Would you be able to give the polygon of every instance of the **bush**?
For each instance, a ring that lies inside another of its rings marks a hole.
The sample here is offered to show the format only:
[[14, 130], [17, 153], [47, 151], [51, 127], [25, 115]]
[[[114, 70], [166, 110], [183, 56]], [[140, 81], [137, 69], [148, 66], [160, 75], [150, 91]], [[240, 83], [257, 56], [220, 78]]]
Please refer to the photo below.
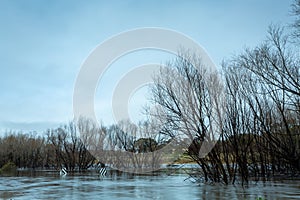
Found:
[[1, 175], [3, 173], [11, 173], [16, 171], [17, 169], [16, 165], [14, 164], [16, 163], [10, 162], [6, 163], [5, 166], [4, 164], [0, 170]]

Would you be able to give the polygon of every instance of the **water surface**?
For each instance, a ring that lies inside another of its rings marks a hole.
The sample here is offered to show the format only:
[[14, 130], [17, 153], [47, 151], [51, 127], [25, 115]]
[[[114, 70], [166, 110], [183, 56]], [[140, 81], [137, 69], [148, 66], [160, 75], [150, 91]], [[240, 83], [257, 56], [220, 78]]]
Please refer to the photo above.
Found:
[[261, 197], [268, 199], [300, 199], [300, 181], [280, 181], [254, 184], [248, 187], [216, 185], [198, 184], [193, 183], [188, 180], [184, 180], [188, 177], [182, 173], [170, 175], [162, 173], [151, 175], [132, 175], [124, 173], [120, 174], [112, 172], [107, 174], [105, 177], [100, 177], [96, 172], [69, 174], [63, 178], [56, 172], [43, 171], [41, 172], [29, 173], [23, 172], [18, 174], [18, 176], [12, 176], [0, 177], [0, 199], [105, 199], [109, 200], [116, 199], [164, 199], [168, 200], [199, 199], [254, 199]]

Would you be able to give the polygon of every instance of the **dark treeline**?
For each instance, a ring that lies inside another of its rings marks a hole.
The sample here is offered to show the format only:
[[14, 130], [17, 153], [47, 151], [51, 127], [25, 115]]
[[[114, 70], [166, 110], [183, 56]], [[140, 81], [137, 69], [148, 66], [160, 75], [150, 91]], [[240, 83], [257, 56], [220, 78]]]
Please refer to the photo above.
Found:
[[4, 134], [4, 136], [0, 138], [0, 167], [9, 162], [13, 163], [20, 168], [29, 168], [34, 169], [38, 168], [51, 169], [60, 169], [63, 165], [69, 170], [76, 170], [74, 169], [82, 170], [86, 169], [94, 163], [95, 159], [87, 150], [83, 143], [74, 130], [74, 123], [70, 123], [69, 125], [56, 129], [47, 131], [47, 135], [44, 137], [32, 134], [8, 132]]
[[[138, 125], [133, 124], [128, 121], [123, 121], [118, 124], [107, 127], [102, 126], [98, 126], [90, 120], [86, 119], [79, 119], [81, 120], [71, 122], [67, 125], [62, 126], [56, 129], [47, 130], [43, 135], [8, 132], [4, 133], [0, 140], [0, 168], [7, 163], [14, 163], [18, 168], [43, 169], [59, 169], [62, 167], [66, 167], [68, 171], [86, 171], [89, 167], [93, 167], [107, 163], [111, 164], [113, 167], [125, 170], [126, 167], [137, 168], [150, 167], [158, 167], [159, 163], [160, 154], [154, 152], [165, 145], [166, 141], [163, 139], [154, 135], [155, 128], [149, 124], [145, 122]], [[144, 153], [152, 151], [151, 156], [135, 153]], [[116, 153], [114, 152], [128, 152], [131, 154]]]

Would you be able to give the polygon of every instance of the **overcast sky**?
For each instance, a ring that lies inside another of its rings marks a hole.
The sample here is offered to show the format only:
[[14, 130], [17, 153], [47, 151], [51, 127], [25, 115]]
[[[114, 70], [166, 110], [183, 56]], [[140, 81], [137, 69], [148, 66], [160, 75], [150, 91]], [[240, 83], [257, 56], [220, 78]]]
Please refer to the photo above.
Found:
[[[168, 0], [164, 1], [133, 1], [129, 0], [109, 1], [95, 1], [53, 0], [49, 1], [33, 0], [0, 0], [0, 130], [35, 130], [39, 131], [55, 127], [59, 124], [67, 122], [73, 118], [72, 103], [74, 84], [82, 63], [96, 46], [111, 36], [130, 29], [144, 27], [159, 27], [171, 29], [185, 34], [192, 38], [204, 47], [215, 63], [219, 65], [221, 61], [241, 51], [244, 47], [257, 45], [264, 40], [269, 23], [285, 25], [291, 22], [290, 9], [291, 0], [263, 0], [191, 1]], [[97, 112], [103, 122], [112, 123], [108, 113], [109, 101], [109, 95], [101, 100], [97, 101]], [[157, 62], [164, 62], [159, 55], [149, 56], [136, 55], [139, 62], [148, 62], [153, 58]], [[135, 55], [133, 54], [119, 63], [130, 65], [134, 64]], [[116, 63], [114, 74], [118, 71]]]

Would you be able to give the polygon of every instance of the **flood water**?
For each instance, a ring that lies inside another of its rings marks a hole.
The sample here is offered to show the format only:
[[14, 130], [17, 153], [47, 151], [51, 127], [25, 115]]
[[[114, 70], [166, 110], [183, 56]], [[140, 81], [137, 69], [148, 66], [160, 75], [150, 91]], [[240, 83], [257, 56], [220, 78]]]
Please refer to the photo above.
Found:
[[0, 199], [105, 199], [109, 200], [116, 199], [169, 199], [173, 200], [196, 199], [251, 199], [255, 200], [259, 197], [266, 199], [300, 199], [300, 181], [281, 181], [253, 184], [249, 187], [216, 185], [198, 184], [194, 183], [189, 180], [185, 180], [188, 176], [183, 173], [179, 173], [168, 175], [165, 173], [159, 173], [151, 175], [131, 175], [124, 173], [120, 174], [111, 172], [104, 177], [100, 177], [97, 173], [90, 172], [86, 173], [69, 174], [64, 177], [59, 176], [59, 172], [42, 171], [33, 173], [23, 172], [13, 176], [0, 177]]

